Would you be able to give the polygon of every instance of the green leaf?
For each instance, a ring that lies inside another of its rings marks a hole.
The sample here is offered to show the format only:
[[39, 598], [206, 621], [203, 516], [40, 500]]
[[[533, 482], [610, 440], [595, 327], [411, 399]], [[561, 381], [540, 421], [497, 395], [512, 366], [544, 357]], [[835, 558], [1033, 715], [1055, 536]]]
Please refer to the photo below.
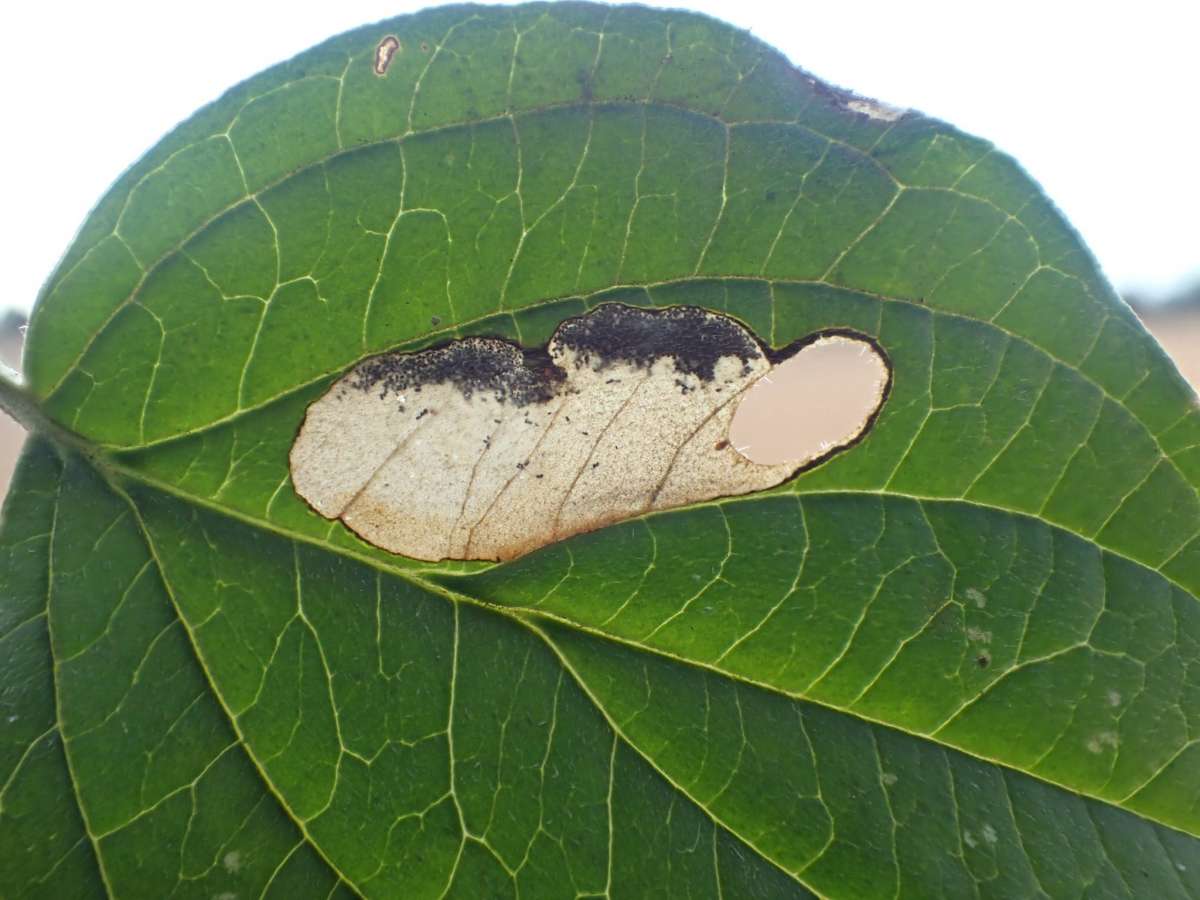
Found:
[[[242, 84], [177, 128], [120, 179], [86, 222], [37, 302], [25, 355], [27, 392], [2, 384], [0, 401], [35, 429], [5, 507], [0, 548], [0, 894], [7, 896], [729, 897], [1200, 896], [1200, 408], [1168, 360], [1103, 279], [1079, 239], [1018, 165], [988, 144], [914, 112], [899, 113], [821, 85], [750, 36], [690, 13], [574, 4], [435, 9], [345, 34]], [[892, 362], [892, 392], [864, 441], [771, 490], [633, 518], [501, 564], [414, 561], [376, 549], [312, 510], [292, 490], [287, 455], [309, 404], [364, 357], [486, 333], [541, 347], [563, 320], [610, 301], [645, 307], [700, 306], [735, 318], [775, 350], [823, 329], [850, 329], [875, 341]]]

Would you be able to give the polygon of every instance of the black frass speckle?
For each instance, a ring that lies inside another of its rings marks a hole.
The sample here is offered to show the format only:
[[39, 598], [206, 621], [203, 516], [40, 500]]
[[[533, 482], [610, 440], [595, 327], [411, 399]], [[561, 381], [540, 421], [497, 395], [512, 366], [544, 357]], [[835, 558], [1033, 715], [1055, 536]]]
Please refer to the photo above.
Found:
[[468, 399], [477, 394], [490, 395], [499, 402], [523, 406], [533, 403], [543, 403], [555, 396], [566, 374], [551, 361], [544, 351], [524, 351], [507, 341], [493, 338], [468, 338], [416, 353], [392, 352], [367, 360], [356, 369], [349, 383], [352, 387], [364, 391], [379, 389], [382, 397], [420, 391], [423, 386], [451, 383]]
[[671, 357], [680, 374], [695, 375], [705, 381], [712, 381], [716, 364], [723, 356], [736, 357], [744, 363], [763, 357], [762, 350], [745, 328], [733, 320], [697, 307], [681, 306], [662, 309], [644, 309], [617, 303], [602, 304], [589, 313], [563, 322], [550, 342], [552, 349], [557, 345], [573, 350], [581, 359], [599, 369], [614, 362], [626, 362], [647, 369], [660, 358]]

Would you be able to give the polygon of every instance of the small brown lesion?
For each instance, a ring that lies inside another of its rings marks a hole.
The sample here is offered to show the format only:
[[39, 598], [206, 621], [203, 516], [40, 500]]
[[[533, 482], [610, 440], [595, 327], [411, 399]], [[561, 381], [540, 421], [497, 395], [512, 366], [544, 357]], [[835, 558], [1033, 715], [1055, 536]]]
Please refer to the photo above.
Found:
[[375, 49], [374, 72], [377, 76], [384, 76], [394, 57], [401, 48], [400, 40], [393, 35], [388, 35], [381, 40]]

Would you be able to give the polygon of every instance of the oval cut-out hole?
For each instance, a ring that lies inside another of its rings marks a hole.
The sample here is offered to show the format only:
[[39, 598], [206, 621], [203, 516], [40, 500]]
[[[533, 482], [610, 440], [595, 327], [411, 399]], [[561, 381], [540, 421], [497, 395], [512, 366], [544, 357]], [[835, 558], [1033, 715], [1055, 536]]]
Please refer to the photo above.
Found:
[[887, 363], [873, 345], [865, 340], [840, 334], [820, 337], [758, 379], [742, 398], [730, 424], [729, 440], [740, 455], [755, 463], [767, 465], [798, 461], [813, 461], [855, 441], [863, 433], [882, 404], [889, 373]]

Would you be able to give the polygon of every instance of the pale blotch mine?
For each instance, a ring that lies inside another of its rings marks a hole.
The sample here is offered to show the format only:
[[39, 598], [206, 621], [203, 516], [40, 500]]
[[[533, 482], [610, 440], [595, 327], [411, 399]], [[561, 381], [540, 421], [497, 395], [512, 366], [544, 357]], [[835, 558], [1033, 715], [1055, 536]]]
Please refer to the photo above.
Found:
[[[806, 354], [822, 355], [831, 345], [853, 353], [871, 368], [850, 401], [854, 414], [840, 417], [835, 427], [810, 429], [810, 439], [784, 458], [761, 463], [735, 447], [730, 424], [774, 370], [770, 358], [746, 328], [728, 317], [691, 307], [650, 310], [607, 304], [561, 324], [543, 351], [526, 351], [498, 338], [469, 338], [421, 352], [384, 354], [357, 365], [311, 405], [289, 455], [295, 490], [323, 517], [339, 519], [370, 544], [417, 559], [509, 560], [557, 540], [651, 512], [770, 488], [860, 438], [884, 400], [888, 378], [887, 364], [869, 342], [844, 336], [823, 337], [808, 343], [775, 369], [804, 362]], [[801, 396], [787, 414], [801, 419], [814, 413]]]
[[863, 98], [857, 98], [846, 102], [846, 107], [853, 111], [867, 116], [873, 119], [890, 123], [896, 121], [909, 110], [896, 107], [880, 102]]
[[399, 41], [394, 35], [388, 35], [380, 41], [376, 48], [375, 53], [373, 71], [378, 76], [385, 76], [394, 56], [402, 48]]

